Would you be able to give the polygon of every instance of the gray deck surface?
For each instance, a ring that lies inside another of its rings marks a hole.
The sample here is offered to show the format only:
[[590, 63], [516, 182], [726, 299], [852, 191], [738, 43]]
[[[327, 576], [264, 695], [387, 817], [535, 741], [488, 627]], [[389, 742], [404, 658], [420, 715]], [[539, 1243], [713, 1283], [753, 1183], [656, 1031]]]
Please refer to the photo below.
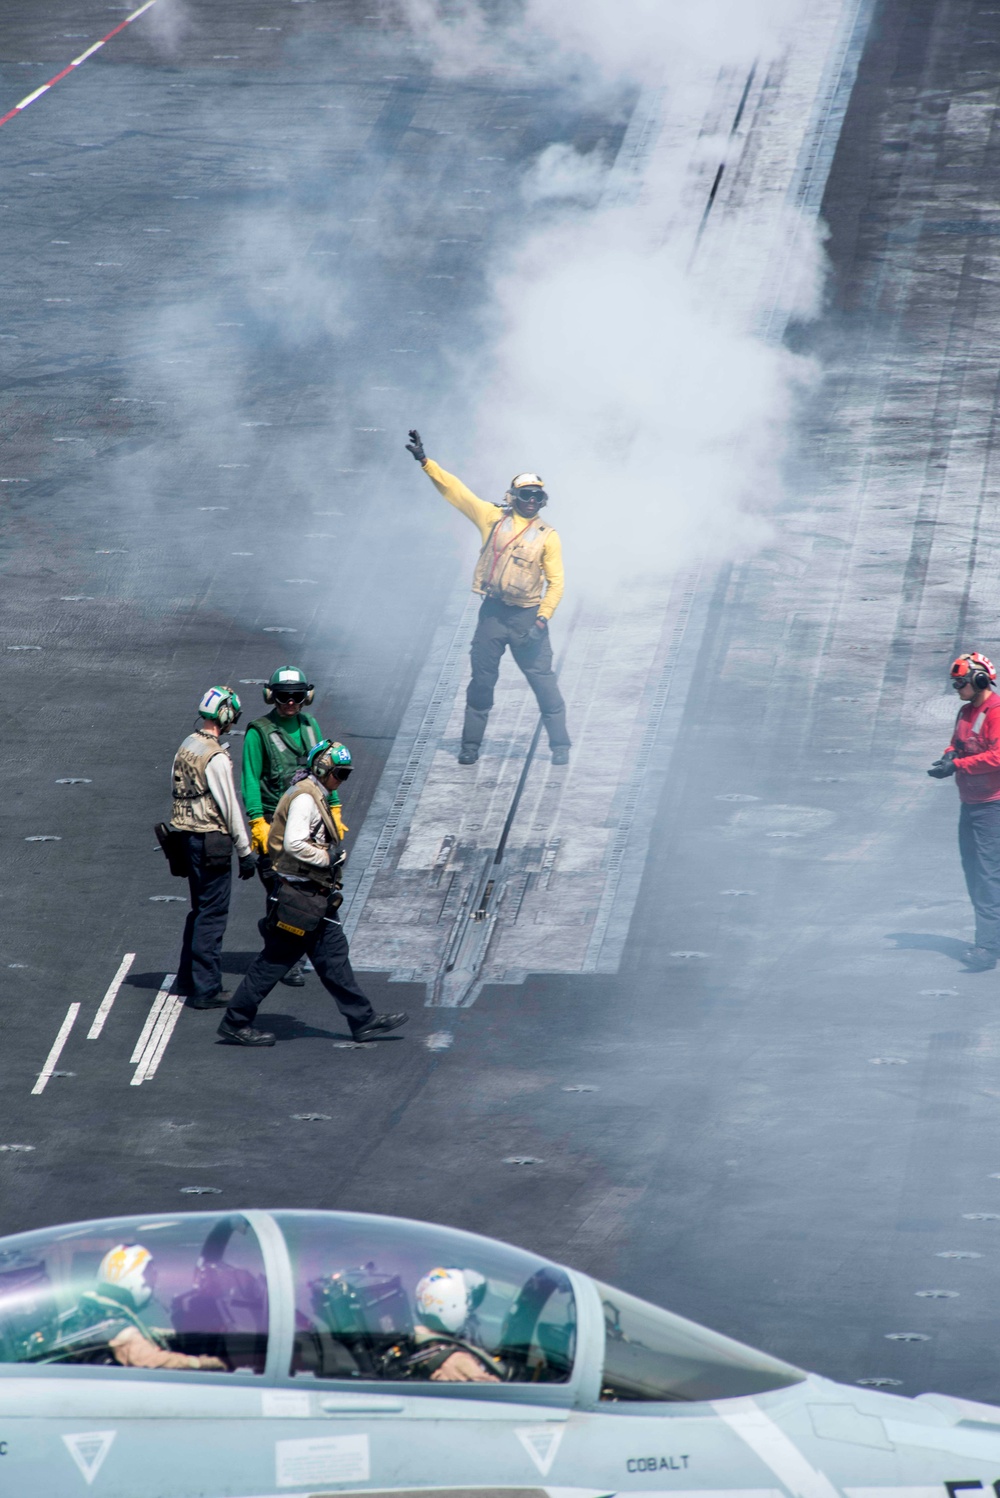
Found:
[[[436, 452], [433, 433], [460, 432], [468, 392], [456, 355], [476, 354], [488, 259], [521, 212], [519, 170], [550, 140], [615, 151], [633, 99], [620, 110], [495, 74], [435, 78], [406, 36], [366, 17], [364, 5], [189, 4], [195, 28], [173, 49], [140, 23], [2, 130], [1, 645], [8, 724], [0, 805], [0, 1231], [63, 1220], [176, 1208], [184, 1186], [218, 1188], [201, 1203], [338, 1207], [434, 1219], [524, 1243], [838, 1380], [899, 1379], [902, 1391], [1000, 1399], [995, 1335], [1000, 1222], [965, 1215], [1000, 1213], [998, 974], [966, 976], [957, 961], [971, 930], [954, 840], [957, 798], [922, 773], [946, 742], [952, 705], [942, 684], [956, 646], [995, 653], [999, 14], [982, 0], [885, 0], [877, 8], [823, 200], [833, 259], [827, 311], [789, 334], [823, 381], [805, 403], [787, 492], [769, 542], [750, 559], [711, 576], [689, 694], [668, 724], [674, 738], [618, 972], [530, 973], [486, 986], [471, 1008], [424, 1008], [425, 983], [388, 982], [388, 968], [365, 975], [378, 1008], [409, 1007], [412, 1021], [398, 1039], [341, 1049], [347, 1032], [314, 977], [305, 990], [276, 989], [261, 1015], [276, 1048], [262, 1053], [215, 1046], [213, 1015], [183, 1011], [157, 1072], [133, 1088], [130, 1058], [152, 1000], [175, 967], [184, 905], [154, 898], [178, 893], [150, 833], [164, 814], [170, 757], [213, 680], [253, 685], [285, 659], [302, 660], [319, 686], [315, 712], [356, 756], [346, 820], [363, 837], [365, 821], [418, 678], [470, 565], [465, 524], [445, 511], [401, 448], [415, 422], [431, 452], [461, 469], [464, 451]], [[0, 113], [67, 62], [119, 15], [92, 0], [7, 0], [0, 29]], [[235, 982], [257, 948], [258, 887], [236, 886], [224, 967]], [[41, 1095], [34, 1082], [71, 1002], [82, 1006], [57, 1069]], [[85, 1038], [124, 952], [137, 955], [99, 1040]], [[580, 793], [600, 804], [600, 762]], [[926, 1333], [922, 1344], [886, 1341], [896, 1331]]]

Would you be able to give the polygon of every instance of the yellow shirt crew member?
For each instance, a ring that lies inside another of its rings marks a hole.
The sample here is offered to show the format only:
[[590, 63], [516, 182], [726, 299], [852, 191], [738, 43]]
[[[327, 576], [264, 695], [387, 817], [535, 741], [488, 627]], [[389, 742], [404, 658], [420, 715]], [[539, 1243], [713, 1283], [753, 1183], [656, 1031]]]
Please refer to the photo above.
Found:
[[471, 587], [484, 598], [470, 652], [472, 672], [468, 688], [459, 763], [474, 764], [478, 758], [494, 696], [500, 661], [507, 647], [533, 690], [546, 728], [554, 765], [568, 764], [570, 743], [565, 707], [553, 669], [548, 624], [564, 592], [564, 577], [559, 533], [539, 517], [548, 499], [540, 476], [522, 472], [513, 479], [502, 505], [485, 502], [425, 454], [418, 431], [412, 430], [407, 448], [424, 469], [442, 496], [477, 526], [482, 544]]

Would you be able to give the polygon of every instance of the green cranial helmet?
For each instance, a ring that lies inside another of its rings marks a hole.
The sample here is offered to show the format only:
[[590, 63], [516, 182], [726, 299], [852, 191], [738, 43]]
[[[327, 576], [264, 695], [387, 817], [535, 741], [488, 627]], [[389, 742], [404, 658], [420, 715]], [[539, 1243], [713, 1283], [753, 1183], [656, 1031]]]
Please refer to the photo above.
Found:
[[314, 686], [299, 667], [286, 665], [277, 668], [263, 688], [263, 696], [266, 703], [272, 704], [279, 695], [285, 700], [301, 701], [302, 705], [308, 705], [312, 703], [314, 695]]
[[201, 718], [218, 723], [221, 729], [225, 731], [237, 723], [242, 711], [240, 699], [233, 689], [227, 686], [212, 686], [204, 695], [199, 704], [198, 713]]
[[311, 751], [307, 760], [307, 770], [320, 779], [334, 772], [340, 780], [346, 779], [352, 771], [352, 758], [349, 750], [342, 743], [323, 739]]

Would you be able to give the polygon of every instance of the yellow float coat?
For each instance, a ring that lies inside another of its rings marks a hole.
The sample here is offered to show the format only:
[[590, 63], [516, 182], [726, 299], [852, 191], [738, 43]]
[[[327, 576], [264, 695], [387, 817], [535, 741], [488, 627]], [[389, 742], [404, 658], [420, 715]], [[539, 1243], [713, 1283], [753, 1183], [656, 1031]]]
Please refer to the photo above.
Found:
[[[484, 546], [493, 528], [508, 512], [499, 506], [480, 499], [457, 478], [443, 469], [431, 459], [427, 459], [423, 468], [437, 489], [448, 502], [471, 520], [478, 527]], [[551, 619], [564, 592], [564, 576], [560, 538], [556, 531], [549, 529], [542, 555], [542, 567], [546, 582], [546, 591], [538, 612], [540, 618]], [[511, 517], [517, 534], [533, 522], [511, 511]]]

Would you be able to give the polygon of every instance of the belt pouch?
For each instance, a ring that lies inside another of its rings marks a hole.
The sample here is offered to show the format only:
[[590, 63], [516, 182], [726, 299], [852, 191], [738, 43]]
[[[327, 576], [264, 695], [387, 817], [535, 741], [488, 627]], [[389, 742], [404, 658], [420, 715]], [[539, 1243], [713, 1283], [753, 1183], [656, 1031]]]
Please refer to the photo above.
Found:
[[325, 892], [321, 893], [306, 887], [293, 885], [283, 880], [280, 884], [271, 918], [275, 928], [295, 937], [302, 937], [317, 929], [327, 912], [330, 896]]
[[186, 834], [170, 828], [165, 822], [154, 825], [154, 832], [161, 848], [167, 858], [170, 872], [175, 877], [187, 877], [189, 873], [189, 865]]
[[213, 832], [204, 833], [205, 863], [206, 868], [219, 869], [230, 865], [233, 846], [231, 837], [227, 833]]

